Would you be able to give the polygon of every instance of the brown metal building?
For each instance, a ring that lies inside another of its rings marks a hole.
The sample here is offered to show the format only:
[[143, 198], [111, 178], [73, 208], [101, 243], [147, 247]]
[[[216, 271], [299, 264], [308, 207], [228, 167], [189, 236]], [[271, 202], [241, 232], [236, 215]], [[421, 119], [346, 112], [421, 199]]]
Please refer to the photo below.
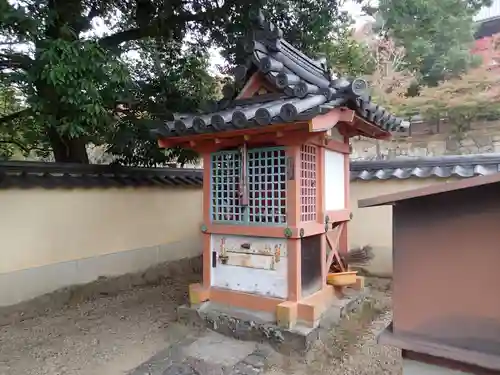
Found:
[[500, 271], [500, 174], [495, 174], [367, 199], [359, 201], [359, 207], [370, 207], [384, 205], [393, 205], [393, 263], [393, 323], [380, 335], [379, 342], [403, 349], [404, 374], [500, 374], [500, 292], [498, 288]]

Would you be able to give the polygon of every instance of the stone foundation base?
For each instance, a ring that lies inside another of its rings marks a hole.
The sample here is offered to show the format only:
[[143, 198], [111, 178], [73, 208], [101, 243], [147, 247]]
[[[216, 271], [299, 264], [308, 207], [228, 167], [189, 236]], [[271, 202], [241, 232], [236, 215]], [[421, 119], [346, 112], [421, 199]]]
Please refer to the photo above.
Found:
[[178, 308], [178, 320], [186, 324], [205, 327], [222, 334], [241, 340], [246, 340], [269, 343], [277, 350], [284, 353], [307, 351], [313, 342], [319, 338], [319, 332], [323, 329], [331, 329], [347, 314], [355, 310], [363, 303], [367, 291], [364, 289], [360, 291], [347, 290], [342, 298], [335, 300], [319, 319], [319, 324], [313, 327], [309, 327], [299, 323], [292, 330], [279, 327], [276, 322], [276, 314], [240, 309], [208, 301], [193, 306], [183, 305]]

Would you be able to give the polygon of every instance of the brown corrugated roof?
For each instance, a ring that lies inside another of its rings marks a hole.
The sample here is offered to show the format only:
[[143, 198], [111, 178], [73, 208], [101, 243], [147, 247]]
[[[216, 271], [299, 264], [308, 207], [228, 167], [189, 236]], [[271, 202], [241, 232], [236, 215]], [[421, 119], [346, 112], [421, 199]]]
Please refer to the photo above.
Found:
[[450, 182], [446, 182], [425, 187], [401, 192], [383, 195], [371, 198], [363, 199], [358, 201], [358, 206], [359, 208], [393, 204], [405, 200], [438, 194], [490, 184], [500, 182], [500, 173], [497, 174], [475, 177], [458, 181]]

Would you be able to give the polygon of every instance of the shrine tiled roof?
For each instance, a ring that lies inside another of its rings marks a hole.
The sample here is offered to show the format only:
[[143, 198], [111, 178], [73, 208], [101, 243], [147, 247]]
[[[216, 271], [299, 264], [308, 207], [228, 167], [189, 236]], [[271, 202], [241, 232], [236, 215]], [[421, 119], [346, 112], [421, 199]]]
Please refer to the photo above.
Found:
[[[326, 113], [335, 107], [345, 107], [355, 111], [358, 116], [385, 131], [401, 131], [408, 127], [409, 123], [395, 116], [384, 108], [372, 102], [368, 94], [368, 83], [364, 80], [332, 76], [325, 59], [313, 60], [283, 39], [283, 32], [272, 23], [265, 20], [260, 11], [253, 16], [254, 28], [251, 39], [245, 44], [245, 50], [249, 55], [247, 64], [236, 67], [234, 71], [234, 84], [225, 86], [223, 90], [224, 99], [212, 105], [205, 113], [183, 115], [152, 131], [159, 137], [172, 137], [241, 129], [264, 126], [276, 123], [283, 123], [309, 120], [320, 114]], [[247, 99], [239, 99], [237, 93], [250, 84], [252, 74], [259, 71], [265, 78], [269, 86], [279, 93], [266, 93]]]

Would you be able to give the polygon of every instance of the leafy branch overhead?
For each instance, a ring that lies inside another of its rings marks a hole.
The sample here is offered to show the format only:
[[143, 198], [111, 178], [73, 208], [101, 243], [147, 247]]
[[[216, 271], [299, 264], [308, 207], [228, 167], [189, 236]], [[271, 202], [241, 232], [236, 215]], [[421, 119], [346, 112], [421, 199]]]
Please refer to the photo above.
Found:
[[[370, 32], [361, 35], [371, 47], [372, 55], [377, 55], [375, 67], [371, 80], [377, 100], [393, 112], [410, 117], [417, 114], [428, 120], [437, 120], [445, 118], [458, 128], [467, 129], [473, 121], [496, 118], [500, 115], [499, 100], [499, 80], [498, 69], [490, 68], [482, 64], [480, 56], [474, 56], [471, 51], [475, 30], [473, 18], [480, 8], [491, 4], [490, 0], [380, 0], [377, 7], [371, 7], [362, 0], [366, 5], [365, 10], [374, 17]], [[493, 45], [499, 44], [494, 40]]]
[[187, 160], [196, 156], [176, 150], [160, 151], [147, 131], [150, 123], [171, 118], [178, 111], [196, 110], [204, 100], [215, 98], [221, 83], [209, 73], [209, 47], [220, 47], [230, 64], [241, 61], [244, 52], [237, 42], [244, 37], [250, 23], [248, 18], [250, 6], [262, 7], [284, 31], [288, 39], [308, 53], [320, 52], [322, 44], [338, 29], [347, 26], [348, 16], [339, 10], [341, 0], [259, 0], [252, 2], [241, 0], [191, 0], [187, 1], [141, 0], [130, 1], [114, 0], [16, 1], [0, 0], [0, 86], [18, 93], [18, 110], [0, 114], [0, 131], [15, 124], [17, 130], [6, 139], [19, 149], [52, 152], [56, 161], [88, 163], [87, 144], [108, 145], [123, 163], [148, 164], [162, 163], [180, 157]]
[[0, 0], [0, 96], [9, 97], [5, 109], [0, 112], [0, 145], [5, 151], [3, 157], [23, 154], [52, 155], [57, 162], [89, 163], [87, 149], [88, 145], [102, 145], [115, 155], [120, 163], [151, 165], [176, 160], [183, 162], [195, 159], [196, 155], [180, 150], [160, 150], [148, 130], [151, 125], [170, 119], [180, 112], [197, 110], [205, 101], [218, 97], [223, 80], [209, 73], [211, 47], [218, 47], [228, 63], [226, 71], [233, 65], [241, 63], [245, 56], [241, 41], [250, 27], [249, 7], [261, 7], [273, 22], [283, 30], [287, 40], [311, 56], [324, 55], [337, 73], [352, 75], [369, 75], [378, 101], [388, 106], [395, 105], [406, 111], [412, 104], [399, 104], [402, 94], [415, 80], [422, 86], [431, 86], [464, 74], [475, 62], [468, 52], [474, 31], [471, 17], [487, 0], [380, 0], [375, 10], [377, 38], [361, 42], [351, 35], [349, 17], [341, 10], [342, 0], [189, 0], [185, 1], [149, 0], [64, 0]]
[[393, 39], [386, 36], [381, 36], [374, 31], [373, 27], [373, 23], [366, 23], [364, 26], [356, 30], [353, 34], [353, 39], [363, 46], [365, 51], [363, 60], [370, 70], [366, 72], [371, 88], [371, 93], [376, 102], [389, 107], [393, 98], [405, 98], [408, 92], [417, 79], [416, 74], [407, 68], [404, 58], [405, 54], [405, 49], [397, 44]]
[[470, 68], [478, 66], [481, 60], [469, 52], [474, 39], [475, 27], [473, 17], [481, 7], [491, 5], [491, 0], [382, 0], [378, 1], [377, 7], [373, 7], [372, 2], [365, 0], [357, 0], [364, 5], [365, 10], [375, 17], [375, 24], [378, 33], [393, 40], [405, 50], [404, 60], [405, 68], [415, 73], [420, 85], [425, 86], [435, 86], [441, 81], [466, 72]]
[[392, 96], [391, 102], [395, 110], [409, 115], [419, 113], [428, 118], [437, 118], [446, 117], [454, 119], [468, 120], [496, 118], [500, 115], [500, 76], [498, 68], [493, 67], [481, 66], [459, 76], [445, 81], [438, 86], [422, 88], [419, 96], [408, 98], [404, 98], [400, 96]]

